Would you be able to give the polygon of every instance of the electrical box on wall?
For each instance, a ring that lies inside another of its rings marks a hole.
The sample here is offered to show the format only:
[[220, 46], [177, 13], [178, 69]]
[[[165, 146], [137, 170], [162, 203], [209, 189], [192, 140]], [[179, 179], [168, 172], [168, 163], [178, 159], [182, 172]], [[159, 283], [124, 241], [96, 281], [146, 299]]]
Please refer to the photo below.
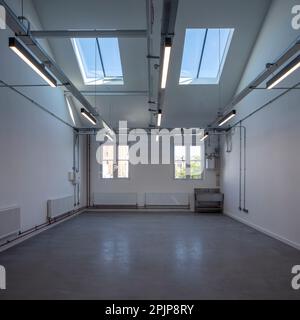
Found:
[[75, 185], [80, 183], [80, 173], [78, 172], [71, 171], [73, 172], [69, 172], [68, 175], [68, 180]]
[[216, 168], [216, 159], [214, 158], [207, 158], [206, 161], [206, 169], [209, 170], [215, 170]]
[[71, 171], [73, 172], [68, 172], [68, 179], [71, 183], [72, 182], [75, 180], [75, 172]]

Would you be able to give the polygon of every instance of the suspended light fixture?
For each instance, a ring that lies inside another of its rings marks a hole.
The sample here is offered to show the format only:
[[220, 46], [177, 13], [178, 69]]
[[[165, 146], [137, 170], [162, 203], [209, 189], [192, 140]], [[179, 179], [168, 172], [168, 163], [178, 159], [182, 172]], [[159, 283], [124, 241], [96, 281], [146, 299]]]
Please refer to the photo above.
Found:
[[81, 114], [90, 122], [94, 125], [96, 125], [97, 121], [95, 117], [86, 110], [87, 109], [81, 108]]
[[157, 116], [157, 127], [160, 127], [161, 126], [162, 116], [162, 110], [159, 110]]
[[285, 67], [276, 75], [269, 81], [267, 83], [267, 89], [271, 89], [273, 88], [282, 81], [295, 71], [300, 67], [300, 55], [299, 55]]
[[227, 114], [220, 120], [218, 125], [219, 125], [220, 128], [222, 126], [229, 121], [234, 117], [236, 116], [236, 110], [232, 110], [231, 112]]
[[65, 97], [69, 112], [71, 118], [74, 125], [76, 125], [76, 124], [73, 111], [71, 104], [69, 100], [69, 97], [67, 96]]
[[37, 61], [35, 57], [28, 51], [22, 43], [12, 36], [10, 39], [9, 37], [9, 48], [11, 49], [26, 63], [41, 77], [52, 87], [57, 87], [57, 83], [55, 79], [50, 75], [42, 64]]
[[114, 140], [110, 135], [109, 133], [105, 133], [107, 134], [105, 135], [109, 140], [113, 142]]
[[165, 41], [164, 53], [163, 62], [162, 76], [161, 83], [161, 88], [164, 89], [166, 88], [166, 84], [168, 75], [168, 72], [170, 60], [171, 51], [172, 43], [172, 39], [170, 38], [166, 38]]
[[206, 131], [204, 135], [201, 139], [201, 142], [205, 141], [208, 137], [209, 135], [208, 131], [207, 133]]

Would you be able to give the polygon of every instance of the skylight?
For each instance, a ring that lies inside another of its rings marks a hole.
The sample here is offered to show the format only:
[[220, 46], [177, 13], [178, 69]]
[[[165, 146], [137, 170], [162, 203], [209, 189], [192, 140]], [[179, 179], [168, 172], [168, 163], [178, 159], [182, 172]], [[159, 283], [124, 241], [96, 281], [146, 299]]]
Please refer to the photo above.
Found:
[[86, 38], [79, 39], [72, 39], [72, 42], [77, 59], [83, 79], [85, 85], [124, 85], [123, 76], [118, 39], [116, 38], [98, 38], [94, 39]]
[[179, 84], [183, 85], [194, 84], [218, 84], [220, 79], [227, 55], [230, 45], [234, 29], [186, 29], [184, 48]]

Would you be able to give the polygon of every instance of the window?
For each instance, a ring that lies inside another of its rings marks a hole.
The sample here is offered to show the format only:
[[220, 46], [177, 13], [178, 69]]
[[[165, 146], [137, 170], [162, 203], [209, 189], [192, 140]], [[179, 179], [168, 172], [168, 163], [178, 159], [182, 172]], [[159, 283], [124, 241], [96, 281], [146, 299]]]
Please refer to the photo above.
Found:
[[191, 179], [201, 179], [202, 177], [202, 170], [203, 172], [201, 157], [201, 147], [199, 146], [190, 146], [190, 170], [189, 174]]
[[105, 179], [109, 179], [114, 177], [114, 146], [112, 145], [104, 145], [102, 149], [103, 158], [102, 163], [102, 177]]
[[225, 62], [230, 45], [234, 29], [186, 29], [184, 48], [181, 70], [179, 84], [183, 85], [194, 84], [218, 84]]
[[123, 75], [120, 54], [118, 39], [116, 38], [101, 38], [91, 39], [87, 38], [81, 39], [72, 39], [73, 48], [75, 52], [82, 76], [85, 85], [123, 85]]
[[[102, 145], [102, 179], [125, 178], [129, 178], [129, 150], [128, 146], [121, 146], [121, 145], [116, 148], [112, 145]], [[115, 150], [117, 154], [115, 156]]]
[[128, 178], [129, 176], [129, 151], [128, 146], [119, 146], [118, 149], [118, 178]]
[[203, 171], [202, 151], [203, 151], [202, 146], [174, 146], [174, 159], [175, 175], [175, 179], [202, 179]]
[[74, 116], [73, 110], [72, 108], [68, 97], [66, 97], [66, 101], [68, 108], [70, 116], [74, 125], [76, 126], [76, 124]]
[[183, 146], [175, 146], [174, 158], [175, 160], [175, 178], [178, 179], [185, 179], [186, 177], [186, 148]]

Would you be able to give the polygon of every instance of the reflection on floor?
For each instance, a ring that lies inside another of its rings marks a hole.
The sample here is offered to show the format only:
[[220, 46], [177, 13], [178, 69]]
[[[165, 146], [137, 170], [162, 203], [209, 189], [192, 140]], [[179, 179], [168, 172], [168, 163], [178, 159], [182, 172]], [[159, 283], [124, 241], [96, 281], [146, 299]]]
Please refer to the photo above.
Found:
[[55, 227], [0, 254], [0, 265], [6, 266], [7, 278], [7, 291], [0, 291], [0, 299], [274, 299], [300, 299], [300, 292], [294, 291], [291, 287], [292, 276], [291, 271], [293, 265], [300, 264], [300, 252], [227, 217], [215, 215], [197, 215], [186, 212], [163, 213], [157, 212], [132, 213], [118, 212], [96, 213], [90, 211]]

